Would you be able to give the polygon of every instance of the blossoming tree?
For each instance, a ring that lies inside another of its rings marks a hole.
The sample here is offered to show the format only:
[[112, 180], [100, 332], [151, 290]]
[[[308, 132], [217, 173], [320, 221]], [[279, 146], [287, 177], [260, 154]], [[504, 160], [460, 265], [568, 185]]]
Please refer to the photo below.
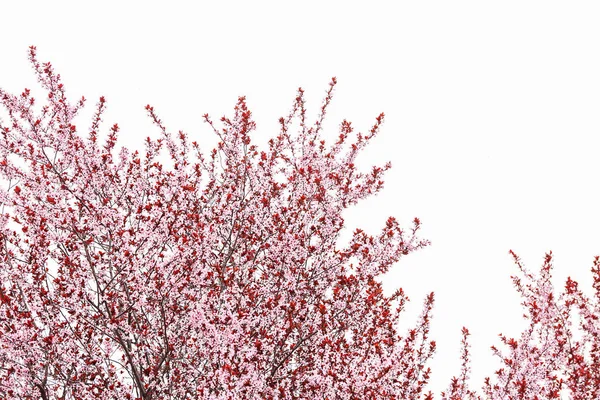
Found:
[[[47, 104], [36, 110], [38, 102], [27, 89], [18, 96], [0, 90], [0, 98], [10, 118], [0, 129], [0, 172], [9, 185], [0, 195], [3, 206], [0, 255], [0, 398], [78, 399], [393, 398], [418, 398], [430, 376], [425, 366], [436, 345], [427, 340], [433, 294], [427, 297], [419, 324], [402, 338], [395, 328], [406, 298], [401, 289], [388, 298], [376, 278], [402, 257], [428, 243], [415, 237], [419, 220], [408, 230], [401, 229], [394, 218], [389, 218], [376, 238], [358, 229], [346, 248], [336, 249], [336, 240], [344, 224], [340, 212], [383, 187], [381, 176], [391, 166], [374, 167], [370, 173], [357, 172], [353, 160], [377, 132], [384, 117], [381, 113], [368, 135], [357, 134], [355, 142], [346, 146], [353, 127], [344, 120], [336, 143], [328, 147], [319, 135], [336, 80], [332, 81], [315, 126], [306, 124], [303, 93], [300, 88], [292, 113], [280, 120], [281, 131], [264, 152], [251, 145], [250, 135], [255, 126], [243, 97], [238, 101], [232, 118], [221, 118], [222, 129], [204, 116], [221, 140], [207, 163], [195, 142], [181, 131], [173, 138], [150, 105], [145, 108], [163, 136], [156, 140], [145, 139], [145, 154], [114, 151], [119, 127], [113, 125], [103, 146], [97, 140], [106, 101], [101, 97], [85, 139], [73, 121], [85, 98], [72, 105], [50, 63], [39, 63], [33, 46], [28, 53], [40, 83], [47, 91]], [[165, 145], [175, 166], [169, 171], [155, 159]], [[290, 131], [294, 117], [300, 121], [297, 136]], [[26, 165], [17, 166], [14, 156]]]
[[[534, 400], [567, 398], [575, 400], [591, 400], [600, 398], [600, 257], [596, 257], [592, 268], [594, 296], [590, 299], [578, 288], [578, 284], [569, 277], [563, 292], [557, 295], [551, 281], [552, 253], [547, 254], [538, 277], [530, 272], [515, 253], [510, 251], [524, 278], [512, 277], [515, 286], [522, 297], [527, 313], [523, 315], [531, 324], [523, 331], [519, 340], [500, 335], [501, 341], [508, 349], [509, 354], [505, 354], [492, 345], [492, 351], [501, 361], [503, 367], [495, 371], [496, 381], [486, 378], [482, 389], [486, 399], [530, 399]], [[470, 332], [463, 328], [463, 343], [462, 364], [460, 378], [454, 378], [447, 392], [441, 396], [445, 399], [482, 399], [479, 395], [469, 389], [467, 381], [470, 370], [467, 338]], [[579, 314], [579, 329], [582, 334], [580, 339], [575, 339], [573, 333], [573, 316]]]

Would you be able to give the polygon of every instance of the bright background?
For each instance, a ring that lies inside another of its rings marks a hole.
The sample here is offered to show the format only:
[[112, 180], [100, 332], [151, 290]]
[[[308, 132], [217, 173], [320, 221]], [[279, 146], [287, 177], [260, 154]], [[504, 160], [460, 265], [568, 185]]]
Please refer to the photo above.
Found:
[[524, 326], [519, 296], [514, 290], [509, 276], [518, 272], [507, 251], [513, 248], [533, 271], [539, 267], [547, 250], [555, 253], [555, 283], [561, 287], [569, 274], [591, 294], [591, 260], [600, 253], [600, 222], [597, 154], [600, 129], [600, 6], [597, 2], [509, 1], [334, 2], [305, 0], [294, 2], [228, 1], [170, 2], [3, 2], [0, 6], [0, 86], [12, 92], [38, 88], [27, 60], [28, 45], [37, 45], [41, 62], [51, 60], [73, 99], [83, 95], [90, 101], [79, 126], [87, 128], [96, 98], [104, 94], [108, 101], [104, 133], [114, 121], [122, 126], [120, 144], [140, 150], [145, 136], [159, 137], [142, 107], [152, 104], [171, 131], [184, 130], [203, 143], [206, 154], [217, 142], [200, 116], [207, 112], [215, 119], [231, 113], [238, 96], [245, 94], [258, 126], [255, 143], [262, 145], [278, 132], [278, 118], [289, 113], [298, 86], [305, 88], [311, 120], [315, 119], [330, 78], [336, 76], [339, 82], [324, 130], [329, 143], [336, 137], [338, 124], [346, 117], [361, 131], [367, 131], [381, 111], [387, 113], [383, 129], [356, 163], [363, 171], [392, 160], [384, 192], [345, 212], [347, 227], [341, 243], [359, 226], [376, 235], [391, 214], [408, 226], [415, 215], [423, 221], [422, 236], [431, 240], [433, 245], [400, 261], [384, 279], [386, 291], [402, 286], [412, 300], [403, 319], [402, 330], [414, 323], [427, 293], [434, 290], [437, 298], [430, 336], [439, 342], [430, 387], [437, 395], [459, 371], [460, 330], [463, 325], [470, 328], [473, 358], [472, 384], [477, 388], [499, 366], [488, 347], [499, 344], [497, 334], [518, 335]]

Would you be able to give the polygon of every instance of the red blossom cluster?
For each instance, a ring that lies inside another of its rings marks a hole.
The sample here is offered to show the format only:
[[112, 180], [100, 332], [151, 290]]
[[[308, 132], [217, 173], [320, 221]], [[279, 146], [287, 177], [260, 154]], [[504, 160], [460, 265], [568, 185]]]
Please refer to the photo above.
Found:
[[[528, 271], [515, 253], [510, 251], [526, 282], [516, 276], [512, 277], [515, 287], [522, 297], [527, 313], [523, 315], [531, 325], [522, 332], [520, 339], [510, 338], [500, 335], [500, 339], [507, 349], [507, 354], [492, 346], [493, 353], [501, 360], [503, 367], [495, 372], [495, 383], [488, 376], [482, 388], [484, 396], [480, 396], [468, 389], [469, 358], [467, 338], [469, 332], [463, 328], [463, 347], [461, 377], [453, 379], [447, 394], [442, 393], [442, 399], [529, 399], [533, 400], [556, 399], [588, 400], [600, 399], [600, 257], [595, 258], [592, 270], [594, 295], [592, 300], [579, 290], [576, 282], [568, 278], [563, 292], [557, 295], [551, 282], [552, 254], [547, 254], [538, 277]], [[579, 329], [582, 334], [578, 341], [573, 338], [573, 319], [579, 315]]]
[[[162, 135], [158, 140], [145, 139], [145, 155], [123, 149], [114, 157], [119, 127], [113, 124], [103, 145], [97, 143], [106, 100], [101, 96], [85, 139], [73, 121], [86, 99], [71, 104], [50, 63], [38, 63], [34, 46], [28, 55], [43, 88], [49, 93], [41, 109], [27, 88], [18, 96], [0, 90], [0, 99], [10, 119], [0, 124], [0, 172], [9, 189], [0, 191], [0, 398], [11, 399], [422, 399], [434, 399], [425, 390], [432, 371], [425, 366], [435, 352], [435, 342], [428, 338], [434, 294], [427, 296], [418, 324], [404, 335], [397, 331], [399, 316], [408, 300], [402, 289], [387, 297], [378, 278], [403, 256], [429, 244], [416, 236], [421, 221], [404, 230], [391, 216], [376, 237], [357, 229], [346, 247], [336, 247], [343, 224], [342, 210], [383, 189], [382, 174], [392, 166], [388, 163], [363, 174], [355, 169], [355, 158], [377, 133], [384, 117], [381, 113], [367, 135], [357, 133], [350, 144], [347, 138], [355, 131], [350, 122], [342, 121], [338, 140], [328, 147], [321, 137], [323, 122], [336, 82], [333, 78], [315, 124], [307, 124], [303, 92], [300, 88], [289, 116], [280, 119], [281, 130], [264, 151], [251, 144], [250, 134], [256, 127], [243, 97], [239, 99], [232, 118], [223, 117], [218, 128], [206, 114], [204, 118], [221, 141], [206, 161], [195, 141], [190, 143], [185, 132], [169, 133], [151, 105], [145, 108]], [[564, 388], [576, 399], [600, 399], [600, 356], [599, 339], [600, 260], [594, 266], [596, 302], [590, 302], [570, 279], [563, 294], [556, 296], [550, 283], [551, 256], [547, 257], [539, 279], [528, 273], [515, 255], [527, 282], [514, 278], [532, 324], [519, 340], [502, 338], [509, 355], [492, 348], [506, 365], [497, 372], [494, 384], [488, 377], [483, 388], [486, 399], [557, 399]], [[443, 399], [482, 399], [468, 387], [469, 370], [468, 329], [463, 329], [461, 376], [453, 379]], [[573, 307], [581, 314], [582, 340], [574, 341], [570, 331]], [[156, 159], [166, 146], [174, 167], [167, 169]]]

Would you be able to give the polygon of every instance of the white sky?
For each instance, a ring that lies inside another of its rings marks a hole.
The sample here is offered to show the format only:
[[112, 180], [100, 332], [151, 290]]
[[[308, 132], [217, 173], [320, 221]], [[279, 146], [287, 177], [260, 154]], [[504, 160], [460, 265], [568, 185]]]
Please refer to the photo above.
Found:
[[499, 344], [497, 334], [518, 335], [523, 327], [521, 301], [509, 278], [518, 271], [507, 252], [512, 247], [533, 271], [541, 265], [545, 251], [555, 252], [555, 282], [560, 288], [569, 274], [590, 293], [592, 259], [600, 253], [600, 222], [597, 154], [600, 130], [600, 6], [597, 2], [509, 1], [334, 2], [305, 0], [294, 2], [229, 1], [179, 2], [3, 2], [0, 6], [0, 86], [14, 92], [38, 87], [27, 60], [27, 46], [37, 45], [41, 62], [50, 60], [62, 77], [69, 96], [89, 98], [88, 107], [79, 123], [85, 129], [97, 98], [103, 94], [108, 100], [105, 130], [116, 121], [122, 127], [120, 145], [141, 149], [144, 137], [159, 135], [142, 108], [150, 102], [171, 131], [184, 130], [210, 150], [217, 141], [200, 116], [208, 112], [215, 120], [231, 113], [238, 96], [245, 95], [258, 126], [255, 143], [262, 145], [278, 132], [278, 118], [289, 112], [298, 87], [304, 87], [313, 121], [332, 75], [339, 81], [325, 127], [325, 137], [334, 140], [340, 120], [347, 117], [359, 131], [367, 131], [382, 110], [387, 118], [379, 135], [358, 159], [359, 170], [392, 161], [384, 191], [345, 213], [348, 229], [343, 240], [358, 226], [375, 235], [391, 215], [407, 225], [416, 216], [423, 222], [422, 236], [431, 240], [433, 245], [400, 261], [383, 280], [387, 291], [401, 286], [412, 300], [404, 317], [403, 328], [413, 324], [427, 292], [436, 291], [436, 300], [431, 335], [438, 343], [430, 388], [438, 395], [459, 371], [460, 328], [470, 328], [473, 358], [472, 386], [480, 389], [484, 376], [492, 376], [498, 365], [488, 347]]

